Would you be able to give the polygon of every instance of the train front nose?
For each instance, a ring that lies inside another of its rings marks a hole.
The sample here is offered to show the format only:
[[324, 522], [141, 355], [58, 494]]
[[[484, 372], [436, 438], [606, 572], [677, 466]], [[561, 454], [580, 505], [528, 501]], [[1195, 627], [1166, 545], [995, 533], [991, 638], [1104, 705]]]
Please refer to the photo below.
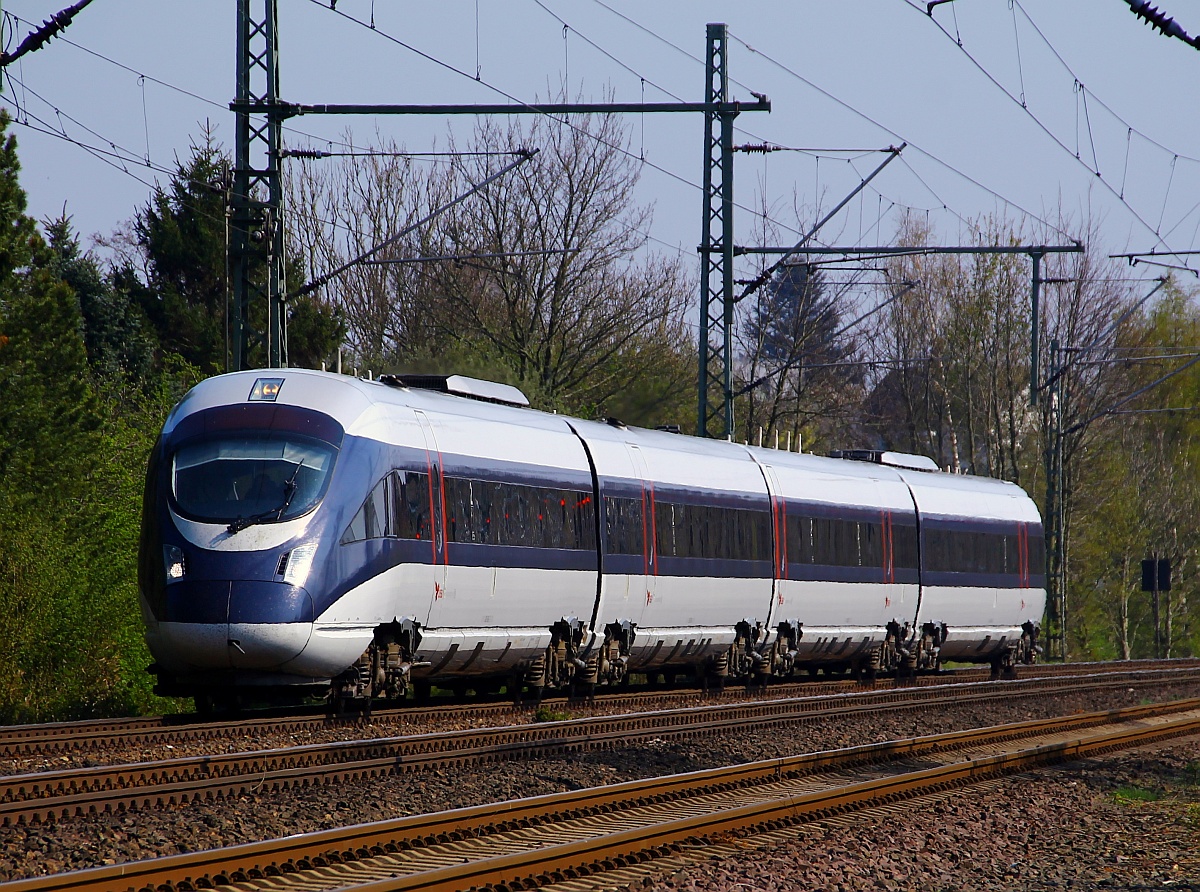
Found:
[[182, 581], [168, 587], [165, 615], [158, 628], [158, 646], [177, 670], [192, 671], [236, 669], [263, 670], [275, 669], [295, 658], [304, 650], [311, 636], [314, 618], [313, 601], [305, 588], [284, 583], [259, 581]]

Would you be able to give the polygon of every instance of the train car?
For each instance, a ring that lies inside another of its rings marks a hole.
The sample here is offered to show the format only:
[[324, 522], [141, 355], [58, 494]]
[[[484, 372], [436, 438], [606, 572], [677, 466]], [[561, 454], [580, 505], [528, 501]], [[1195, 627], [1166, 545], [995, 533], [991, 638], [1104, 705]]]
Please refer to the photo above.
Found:
[[515, 388], [454, 376], [357, 377], [297, 369], [236, 372], [199, 383], [169, 415], [147, 471], [139, 565], [142, 610], [160, 692], [207, 704], [324, 695], [339, 701], [404, 697], [413, 686], [542, 688], [619, 683], [632, 673], [689, 672], [703, 679], [765, 678], [802, 668], [863, 671], [933, 669], [945, 658], [1003, 666], [1031, 658], [1045, 599], [1040, 521], [1031, 499], [1010, 483], [938, 472], [928, 460], [875, 453], [827, 459], [536, 412]]

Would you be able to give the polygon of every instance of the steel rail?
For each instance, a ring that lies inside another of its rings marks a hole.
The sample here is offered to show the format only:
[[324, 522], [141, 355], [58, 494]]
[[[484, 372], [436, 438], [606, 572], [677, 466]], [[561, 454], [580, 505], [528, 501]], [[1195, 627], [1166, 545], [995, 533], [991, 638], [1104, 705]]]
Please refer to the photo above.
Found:
[[[458, 716], [474, 719], [502, 718], [533, 713], [538, 706], [576, 708], [642, 708], [661, 704], [665, 709], [681, 700], [700, 696], [712, 701], [779, 698], [844, 692], [891, 689], [847, 680], [781, 682], [764, 689], [749, 690], [741, 686], [703, 693], [696, 689], [655, 690], [601, 694], [582, 700], [565, 697], [546, 697], [539, 703], [515, 704], [511, 701], [464, 704], [409, 705], [338, 716], [323, 710], [281, 715], [248, 713], [231, 720], [199, 721], [195, 715], [90, 720], [56, 723], [0, 726], [0, 758], [54, 754], [89, 746], [137, 741], [140, 745], [187, 740], [209, 740], [251, 734], [292, 733], [369, 723], [412, 722]], [[937, 686], [987, 678], [987, 669], [967, 669], [920, 677], [901, 687]], [[1187, 668], [1174, 661], [1170, 669]]]
[[[500, 718], [532, 712], [534, 705], [517, 705], [509, 701], [498, 703], [415, 705], [376, 710], [373, 714], [337, 717], [327, 713], [278, 715], [249, 713], [230, 720], [204, 721], [193, 715], [104, 719], [54, 723], [0, 726], [0, 758], [57, 754], [83, 748], [134, 744], [140, 745], [244, 737], [249, 734], [294, 733], [373, 722], [384, 723], [395, 721], [415, 722], [454, 715], [475, 719]], [[1018, 667], [1018, 680], [1111, 672], [1173, 671], [1200, 667], [1200, 658], [1092, 663], [1044, 664]], [[725, 700], [790, 697], [833, 692], [892, 690], [881, 685], [844, 680], [809, 681], [791, 680], [774, 683], [764, 691], [749, 692], [741, 686], [703, 695], [706, 699]], [[660, 704], [665, 707], [681, 699], [701, 695], [698, 690], [656, 690], [598, 694], [585, 702], [562, 697], [547, 697], [542, 704], [553, 707], [637, 709]], [[920, 676], [901, 688], [937, 686], [987, 679], [987, 668], [947, 670], [936, 675]]]
[[553, 846], [535, 847], [523, 851], [353, 886], [356, 892], [404, 892], [417, 889], [427, 892], [453, 892], [467, 888], [489, 888], [564, 878], [567, 871], [586, 874], [612, 868], [625, 859], [640, 859], [673, 852], [710, 837], [750, 831], [762, 827], [773, 828], [962, 786], [1147, 743], [1200, 733], [1200, 715], [1159, 728], [1141, 728], [1091, 736], [1069, 742], [1045, 745], [899, 775], [886, 780], [873, 779], [831, 790], [805, 794], [745, 806]]
[[68, 818], [80, 815], [165, 806], [308, 786], [365, 780], [457, 764], [475, 764], [621, 747], [648, 738], [675, 737], [702, 738], [810, 720], [817, 716], [833, 719], [890, 709], [920, 708], [935, 701], [940, 707], [1018, 696], [1039, 696], [1115, 686], [1163, 686], [1162, 673], [1147, 673], [1135, 680], [1109, 674], [1096, 677], [1033, 680], [996, 685], [980, 684], [791, 700], [777, 700], [579, 719], [558, 722], [411, 735], [182, 758], [131, 764], [46, 771], [0, 777], [0, 826]]
[[[1200, 733], [1200, 711], [1194, 709], [1180, 717], [1153, 722], [1165, 709], [1161, 704], [928, 736], [556, 794], [311, 833], [280, 839], [0, 884], [0, 892], [176, 892], [263, 881], [281, 889], [291, 882], [308, 889], [354, 888], [360, 892], [396, 892], [407, 889], [461, 889], [489, 884], [528, 883], [569, 870], [607, 869], [663, 853], [690, 842], [755, 827], [770, 828], [950, 788], [1127, 747]], [[787, 779], [820, 771], [834, 772], [969, 748], [1002, 745], [1040, 735], [1075, 734], [1083, 723], [1119, 723], [1134, 723], [1132, 728], [1104, 730], [1000, 754], [988, 753], [937, 766], [807, 791], [781, 786]], [[574, 830], [583, 839], [546, 845], [534, 831], [542, 825], [589, 819], [595, 824], [589, 831]], [[395, 859], [407, 853], [415, 858], [426, 852], [436, 867], [399, 875]], [[659, 812], [634, 829], [613, 831], [614, 817], [631, 822], [636, 808]], [[359, 866], [363, 872], [387, 878], [354, 883], [334, 868]], [[505, 842], [486, 843], [486, 836], [509, 834]], [[375, 859], [387, 862], [369, 871], [368, 866]]]

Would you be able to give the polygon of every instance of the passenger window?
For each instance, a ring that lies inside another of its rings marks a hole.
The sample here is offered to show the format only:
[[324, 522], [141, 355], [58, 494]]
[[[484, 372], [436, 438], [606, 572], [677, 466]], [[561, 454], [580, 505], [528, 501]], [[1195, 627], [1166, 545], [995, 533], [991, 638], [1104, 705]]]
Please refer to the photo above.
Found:
[[341, 540], [342, 544], [369, 539], [381, 538], [387, 535], [389, 530], [388, 515], [389, 492], [393, 475], [389, 474], [379, 481], [372, 490], [355, 516], [351, 521]]
[[426, 540], [430, 539], [430, 513], [431, 505], [428, 474], [409, 471], [397, 471], [392, 473], [394, 501], [392, 535], [405, 539]]
[[1043, 528], [1039, 525], [1030, 525], [1028, 539], [1029, 572], [1033, 575], [1043, 575], [1045, 571], [1045, 542]]
[[342, 544], [384, 537], [423, 540], [430, 538], [430, 506], [429, 479], [428, 474], [408, 471], [392, 471], [378, 482], [351, 521], [340, 540]]
[[608, 553], [642, 555], [645, 549], [643, 522], [642, 498], [605, 497], [605, 520]]
[[590, 492], [462, 478], [447, 478], [445, 482], [447, 525], [450, 541], [461, 543], [572, 549], [595, 549], [595, 528], [594, 507]]
[[912, 526], [894, 523], [892, 528], [894, 564], [896, 568], [904, 568], [915, 569], [918, 565], [918, 555], [916, 526]]

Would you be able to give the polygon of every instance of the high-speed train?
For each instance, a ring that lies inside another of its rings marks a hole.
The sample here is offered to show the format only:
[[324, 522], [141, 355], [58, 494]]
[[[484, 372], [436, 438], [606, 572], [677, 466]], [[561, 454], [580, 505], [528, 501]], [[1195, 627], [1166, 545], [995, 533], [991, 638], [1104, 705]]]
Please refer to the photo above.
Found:
[[1032, 660], [1045, 601], [1043, 533], [1037, 507], [1018, 486], [992, 479], [943, 473], [928, 459], [891, 453], [848, 453], [832, 459], [537, 412], [516, 388], [457, 376], [357, 377], [295, 368], [228, 373], [199, 383], [170, 413], [148, 466], [139, 563], [141, 602], [159, 692], [214, 703], [327, 695], [336, 701], [402, 697], [411, 689], [511, 686], [514, 690], [618, 683], [634, 673], [690, 672], [703, 679], [764, 679], [797, 670], [916, 671], [950, 660], [991, 664], [996, 671]]

